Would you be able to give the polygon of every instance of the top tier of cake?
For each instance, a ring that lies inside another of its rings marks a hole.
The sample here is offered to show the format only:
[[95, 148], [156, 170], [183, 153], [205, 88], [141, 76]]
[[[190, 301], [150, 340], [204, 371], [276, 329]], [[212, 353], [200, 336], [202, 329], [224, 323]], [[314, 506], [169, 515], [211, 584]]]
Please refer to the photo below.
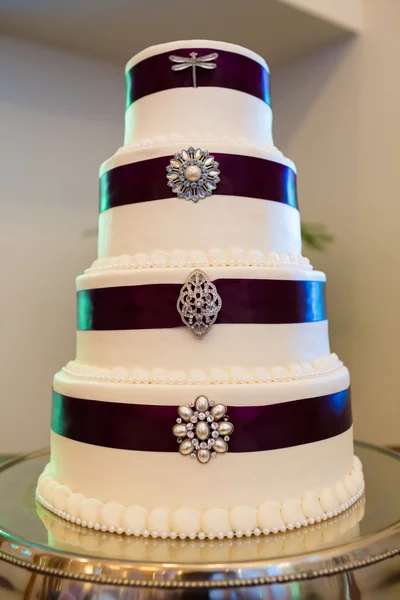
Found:
[[[126, 65], [127, 96], [125, 120], [125, 144], [130, 144], [140, 139], [151, 139], [158, 136], [169, 135], [173, 132], [182, 133], [197, 131], [201, 133], [210, 132], [219, 137], [229, 134], [234, 137], [243, 137], [255, 142], [272, 145], [272, 113], [270, 105], [269, 72], [266, 62], [254, 52], [234, 44], [205, 40], [187, 40], [153, 46], [134, 56]], [[218, 54], [215, 63], [208, 55]]]

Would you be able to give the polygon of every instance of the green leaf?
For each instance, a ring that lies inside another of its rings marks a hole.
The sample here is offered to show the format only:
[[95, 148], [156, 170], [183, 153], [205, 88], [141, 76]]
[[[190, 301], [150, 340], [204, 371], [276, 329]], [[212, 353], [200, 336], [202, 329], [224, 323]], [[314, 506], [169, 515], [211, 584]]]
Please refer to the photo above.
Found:
[[301, 227], [301, 234], [303, 243], [310, 248], [319, 251], [324, 251], [328, 245], [334, 242], [335, 237], [328, 232], [327, 231], [325, 225], [318, 223], [303, 223]]

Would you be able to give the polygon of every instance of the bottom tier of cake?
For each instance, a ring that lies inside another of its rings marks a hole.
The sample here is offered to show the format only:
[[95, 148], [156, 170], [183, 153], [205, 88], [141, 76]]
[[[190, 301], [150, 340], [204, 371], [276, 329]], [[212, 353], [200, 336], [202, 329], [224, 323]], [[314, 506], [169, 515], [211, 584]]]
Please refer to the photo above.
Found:
[[[346, 510], [363, 495], [364, 483], [361, 462], [355, 456], [349, 470], [339, 479], [331, 480], [328, 486], [311, 489], [299, 497], [289, 497], [282, 501], [267, 499], [275, 496], [271, 482], [271, 492], [257, 506], [241, 503], [244, 498], [254, 496], [249, 485], [246, 474], [245, 461], [250, 462], [252, 456], [242, 455], [237, 475], [237, 489], [228, 508], [221, 508], [218, 492], [224, 488], [223, 473], [218, 479], [210, 474], [209, 489], [198, 489], [185, 485], [185, 480], [177, 468], [171, 473], [169, 482], [148, 478], [148, 490], [144, 490], [144, 477], [137, 477], [138, 493], [131, 496], [138, 503], [143, 495], [140, 491], [140, 484], [144, 493], [152, 492], [153, 500], [146, 505], [136, 504], [125, 505], [114, 500], [105, 501], [84, 495], [81, 490], [88, 487], [71, 489], [53, 477], [50, 462], [40, 477], [37, 490], [37, 500], [53, 513], [73, 523], [98, 530], [127, 534], [167, 538], [228, 538], [281, 532], [320, 522], [337, 515]], [[323, 448], [309, 448], [309, 455], [319, 456], [329, 472], [329, 457]], [[172, 487], [179, 490], [180, 504], [166, 505], [165, 498]], [[298, 463], [294, 459], [296, 452], [304, 455], [304, 447], [291, 449], [291, 458], [283, 462], [290, 471]], [[90, 455], [84, 454], [82, 447], [76, 447], [75, 452], [76, 461], [90, 461]], [[198, 495], [202, 496], [207, 507], [204, 511], [194, 507]], [[107, 461], [98, 464], [107, 470]], [[155, 461], [161, 462], [160, 456], [154, 456]], [[259, 478], [264, 479], [260, 469]], [[303, 471], [306, 477], [307, 466]], [[326, 476], [324, 482], [330, 479]]]
[[105, 503], [93, 498], [87, 498], [81, 493], [72, 491], [64, 485], [60, 484], [49, 473], [49, 465], [40, 477], [37, 492], [37, 499], [47, 509], [66, 520], [81, 526], [113, 533], [156, 538], [204, 539], [227, 538], [283, 532], [310, 525], [335, 517], [346, 510], [362, 497], [364, 490], [364, 483], [361, 463], [355, 455], [352, 469], [345, 478], [336, 482], [332, 487], [309, 492], [302, 498], [291, 498], [282, 502], [267, 501], [257, 507], [238, 505], [228, 510], [220, 508], [210, 508], [202, 512], [185, 505], [175, 509], [160, 507], [149, 510], [139, 505], [124, 506], [116, 502]]
[[[348, 371], [339, 362], [331, 372], [289, 381], [253, 384], [181, 385], [110, 383], [82, 381], [66, 373], [56, 375], [54, 386], [51, 444], [51, 461], [40, 478], [37, 490], [38, 500], [53, 513], [76, 524], [104, 531], [165, 538], [219, 538], [266, 534], [298, 528], [338, 515], [359, 499], [365, 489], [361, 463], [354, 455]], [[191, 444], [194, 430], [199, 437], [201, 428], [207, 429], [210, 443], [207, 459], [203, 461]], [[209, 411], [196, 413], [198, 400], [207, 404]], [[177, 438], [172, 433], [176, 427], [186, 431]], [[226, 410], [234, 426], [230, 437], [224, 429], [231, 428]]]

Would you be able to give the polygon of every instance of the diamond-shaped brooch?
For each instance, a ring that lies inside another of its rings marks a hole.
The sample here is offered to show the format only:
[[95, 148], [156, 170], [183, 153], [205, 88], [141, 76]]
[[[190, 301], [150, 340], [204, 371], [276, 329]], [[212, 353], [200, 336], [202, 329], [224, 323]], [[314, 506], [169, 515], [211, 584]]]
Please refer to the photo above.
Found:
[[219, 295], [216, 287], [205, 273], [199, 269], [195, 269], [190, 274], [181, 289], [177, 304], [177, 308], [183, 322], [197, 339], [201, 339], [208, 333], [215, 322], [222, 305], [222, 300]]
[[178, 197], [190, 201], [196, 202], [209, 196], [215, 191], [220, 180], [219, 163], [205, 150], [190, 148], [174, 155], [170, 162], [169, 166], [166, 166], [168, 186], [172, 188], [172, 192], [177, 194]]

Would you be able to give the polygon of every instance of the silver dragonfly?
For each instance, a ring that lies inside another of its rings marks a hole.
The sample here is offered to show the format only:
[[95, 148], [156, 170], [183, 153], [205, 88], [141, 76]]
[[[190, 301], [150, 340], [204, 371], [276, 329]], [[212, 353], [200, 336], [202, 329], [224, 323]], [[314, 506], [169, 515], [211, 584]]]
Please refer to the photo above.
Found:
[[189, 57], [183, 57], [175, 55], [169, 56], [170, 61], [177, 64], [172, 65], [171, 69], [175, 71], [179, 71], [183, 70], [187, 68], [192, 68], [192, 73], [193, 87], [196, 88], [197, 84], [196, 68], [199, 67], [211, 70], [216, 68], [217, 66], [215, 62], [211, 62], [218, 58], [218, 53], [213, 53], [203, 56], [198, 56], [198, 52], [191, 52]]

